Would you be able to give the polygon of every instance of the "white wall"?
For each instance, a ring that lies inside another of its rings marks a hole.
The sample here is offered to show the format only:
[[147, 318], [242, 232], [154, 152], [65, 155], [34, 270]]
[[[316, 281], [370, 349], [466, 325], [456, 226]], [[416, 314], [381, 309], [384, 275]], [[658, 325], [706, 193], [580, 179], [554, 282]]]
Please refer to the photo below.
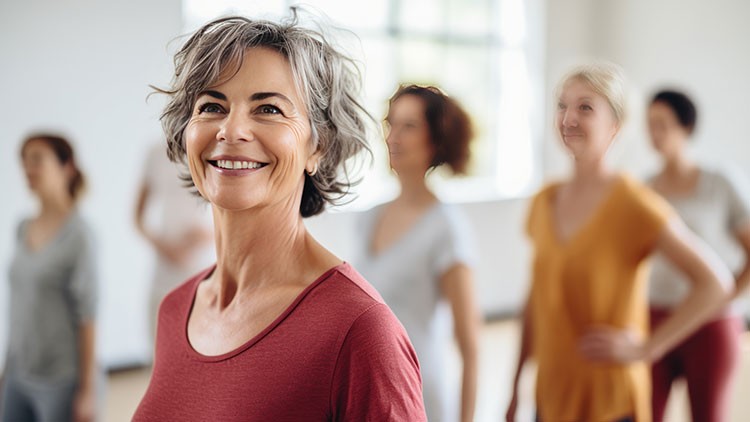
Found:
[[70, 136], [79, 155], [79, 163], [88, 177], [90, 190], [81, 205], [98, 238], [101, 275], [100, 348], [104, 364], [124, 364], [147, 356], [145, 290], [151, 267], [150, 252], [134, 232], [132, 221], [135, 192], [147, 144], [161, 134], [157, 120], [161, 101], [157, 98], [146, 103], [149, 83], [162, 84], [168, 81], [171, 62], [167, 49], [168, 42], [180, 33], [182, 23], [180, 0], [147, 1], [85, 0], [33, 0], [0, 2], [0, 85], [3, 99], [0, 103], [0, 156], [3, 160], [0, 177], [4, 200], [0, 208], [0, 275], [0, 351], [4, 354], [7, 331], [7, 270], [13, 249], [15, 228], [20, 218], [34, 211], [35, 205], [28, 194], [18, 161], [18, 146], [23, 136], [30, 131], [40, 129], [60, 130]]

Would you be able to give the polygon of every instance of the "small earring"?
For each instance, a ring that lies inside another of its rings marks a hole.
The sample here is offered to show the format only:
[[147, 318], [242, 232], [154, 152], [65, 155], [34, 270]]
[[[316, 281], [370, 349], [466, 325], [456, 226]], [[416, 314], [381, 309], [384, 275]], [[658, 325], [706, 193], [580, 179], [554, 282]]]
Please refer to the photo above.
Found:
[[309, 171], [307, 172], [310, 177], [312, 177], [316, 175], [318, 170], [318, 163], [316, 162], [312, 171]]

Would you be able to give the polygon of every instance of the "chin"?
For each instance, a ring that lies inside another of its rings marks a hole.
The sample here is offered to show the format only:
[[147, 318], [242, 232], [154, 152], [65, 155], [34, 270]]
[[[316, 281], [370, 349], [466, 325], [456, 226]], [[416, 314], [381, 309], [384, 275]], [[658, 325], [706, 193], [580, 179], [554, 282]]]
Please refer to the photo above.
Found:
[[204, 197], [214, 206], [227, 211], [239, 211], [251, 209], [259, 205], [260, 201], [255, 195], [241, 194], [225, 191], [227, 192], [216, 192], [210, 193], [207, 197], [204, 193]]

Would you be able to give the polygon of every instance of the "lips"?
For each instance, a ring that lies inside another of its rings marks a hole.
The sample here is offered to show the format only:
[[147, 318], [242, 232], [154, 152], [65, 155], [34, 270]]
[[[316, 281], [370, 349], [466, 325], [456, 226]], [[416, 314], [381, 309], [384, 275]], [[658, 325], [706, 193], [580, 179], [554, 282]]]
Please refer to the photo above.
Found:
[[218, 157], [212, 157], [212, 159], [207, 160], [207, 163], [222, 173], [245, 173], [260, 169], [268, 165], [268, 163], [262, 162], [245, 157], [237, 157], [222, 156]]
[[209, 164], [219, 168], [231, 170], [244, 169], [255, 169], [260, 168], [266, 165], [266, 164], [254, 161], [244, 160], [209, 160]]

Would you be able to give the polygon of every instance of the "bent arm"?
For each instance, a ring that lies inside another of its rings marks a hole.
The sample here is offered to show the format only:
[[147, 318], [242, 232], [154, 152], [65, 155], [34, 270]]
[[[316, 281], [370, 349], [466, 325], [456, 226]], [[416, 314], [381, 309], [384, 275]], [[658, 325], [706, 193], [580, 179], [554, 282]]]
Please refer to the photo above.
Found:
[[738, 297], [745, 293], [750, 287], [750, 221], [736, 230], [735, 231], [735, 236], [742, 248], [744, 253], [744, 265], [742, 269], [736, 277], [735, 282], [735, 291], [732, 297], [733, 299]]
[[135, 219], [135, 224], [137, 229], [144, 237], [148, 239], [149, 237], [146, 230], [145, 223], [145, 211], [147, 202], [150, 194], [150, 190], [147, 184], [144, 182], [140, 186], [136, 202], [135, 213], [134, 215]]
[[657, 243], [657, 248], [677, 269], [681, 270], [691, 285], [690, 293], [674, 310], [670, 317], [654, 331], [645, 345], [645, 358], [651, 361], [657, 360], [681, 341], [687, 337], [718, 312], [726, 302], [727, 293], [723, 287], [731, 276], [729, 271], [712, 250], [703, 244], [678, 218], [666, 225]]

